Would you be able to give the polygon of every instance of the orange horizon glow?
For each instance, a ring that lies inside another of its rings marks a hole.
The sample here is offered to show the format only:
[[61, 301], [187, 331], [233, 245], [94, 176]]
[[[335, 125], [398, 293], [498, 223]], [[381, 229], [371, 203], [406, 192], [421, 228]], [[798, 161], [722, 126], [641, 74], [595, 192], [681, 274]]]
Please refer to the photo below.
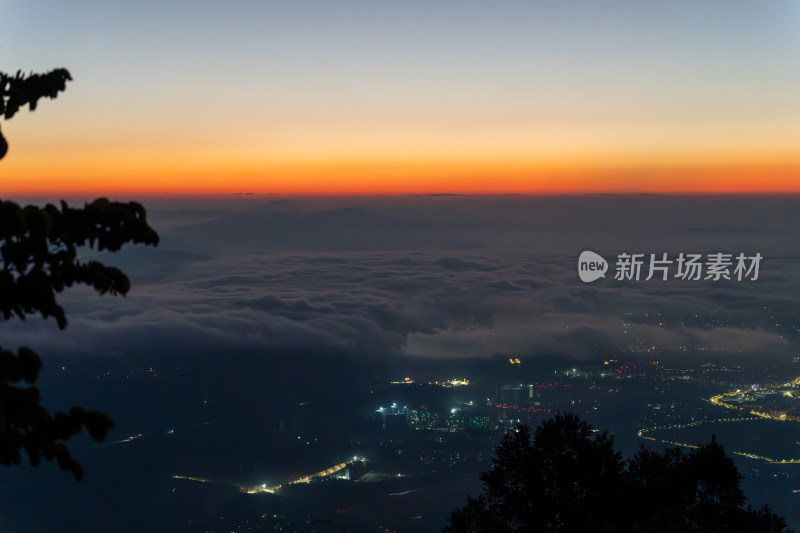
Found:
[[110, 131], [106, 138], [69, 136], [63, 122], [42, 114], [43, 120], [26, 120], [5, 135], [10, 139], [10, 151], [0, 163], [0, 196], [64, 194], [200, 195], [247, 193], [295, 195], [355, 195], [456, 193], [461, 194], [575, 194], [622, 193], [709, 194], [800, 193], [800, 151], [792, 143], [793, 136], [781, 129], [781, 144], [773, 137], [704, 135], [690, 128], [655, 133], [643, 127], [551, 129], [547, 131], [477, 128], [466, 131], [447, 128], [392, 130], [386, 128], [341, 130], [335, 136], [333, 129], [288, 131], [281, 137], [270, 137], [258, 129], [243, 131], [220, 140], [213, 135], [166, 132], [147, 137], [140, 130]]
[[184, 196], [246, 193], [262, 194], [355, 196], [452, 193], [457, 194], [634, 194], [638, 193], [667, 194], [760, 194], [800, 193], [800, 164], [792, 162], [736, 164], [630, 165], [534, 165], [516, 161], [451, 161], [429, 162], [403, 161], [386, 162], [350, 161], [292, 164], [211, 166], [206, 168], [171, 166], [149, 169], [111, 165], [73, 165], [50, 171], [44, 164], [23, 168], [7, 160], [0, 163], [1, 195], [104, 194], [123, 194]]
[[[683, 0], [648, 4], [583, 2], [578, 10], [557, 2], [484, 3], [462, 10], [428, 2], [376, 3], [369, 8], [320, 3], [313, 18], [302, 2], [255, 3], [233, 10], [215, 2], [108, 6], [88, 19], [76, 9], [49, 6], [51, 17], [41, 18], [38, 7], [23, 2], [0, 22], [6, 49], [0, 72], [68, 67], [73, 79], [55, 101], [43, 99], [33, 114], [24, 109], [11, 120], [0, 120], [10, 151], [0, 163], [0, 197], [19, 195], [198, 195], [246, 193], [294, 195], [469, 194], [800, 194], [800, 43], [798, 3], [788, 1], [729, 5], [723, 18], [715, 5]], [[82, 28], [65, 38], [62, 28]]]
[[457, 193], [462, 194], [558, 194], [635, 193], [706, 194], [800, 193], [800, 150], [794, 144], [793, 130], [785, 125], [762, 136], [740, 130], [725, 132], [721, 125], [705, 126], [693, 124], [672, 127], [640, 124], [552, 125], [542, 129], [505, 126], [458, 128], [450, 125], [391, 127], [284, 127], [279, 133], [267, 133], [259, 127], [226, 133], [199, 131], [183, 126], [148, 134], [142, 127], [124, 130], [115, 127], [102, 136], [93, 131], [72, 132], [71, 123], [55, 115], [56, 106], [48, 106], [48, 114], [29, 116], [5, 131], [11, 145], [8, 154], [0, 163], [0, 195], [96, 194], [169, 195], [196, 195], [248, 193], [295, 195], [344, 195]]
[[800, 193], [800, 154], [793, 124], [750, 122], [747, 128], [707, 120], [646, 123], [642, 121], [552, 122], [538, 127], [508, 123], [459, 125], [452, 123], [367, 124], [359, 123], [244, 125], [225, 124], [210, 130], [178, 119], [152, 132], [142, 123], [126, 129], [113, 123], [103, 134], [85, 125], [77, 128], [73, 109], [48, 103], [45, 113], [26, 114], [2, 126], [11, 148], [0, 164], [0, 195], [196, 195], [250, 193], [293, 195], [393, 195], [443, 193], [470, 194], [759, 194]]

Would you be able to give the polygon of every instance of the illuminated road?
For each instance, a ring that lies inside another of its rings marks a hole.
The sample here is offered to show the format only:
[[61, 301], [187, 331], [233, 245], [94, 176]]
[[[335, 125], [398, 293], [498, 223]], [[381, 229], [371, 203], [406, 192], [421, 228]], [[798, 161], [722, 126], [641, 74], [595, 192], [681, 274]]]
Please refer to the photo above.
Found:
[[343, 462], [345, 463], [340, 463], [320, 472], [299, 478], [286, 484], [292, 484], [309, 483], [312, 479], [317, 478], [323, 478], [331, 475], [342, 470], [347, 466], [348, 462]]
[[[708, 401], [714, 405], [734, 410], [746, 411], [743, 407], [731, 404], [726, 401], [739, 396], [743, 396], [755, 391], [750, 389], [745, 389], [721, 394], [711, 397]], [[800, 376], [792, 381], [787, 383], [775, 385], [766, 385], [757, 389], [759, 391], [769, 391], [780, 392], [789, 397], [795, 398], [796, 391], [791, 390], [800, 385]], [[749, 410], [751, 415], [763, 418], [784, 421], [788, 419], [784, 418], [773, 416], [767, 412]]]
[[[175, 475], [173, 479], [183, 479], [197, 482], [208, 483], [219, 483], [238, 487], [241, 491], [249, 494], [266, 493], [276, 493], [283, 485], [267, 486], [266, 484], [258, 485], [248, 485], [231, 482], [214, 480], [200, 477]], [[284, 484], [291, 485], [309, 483], [315, 479], [321, 479], [336, 474], [345, 468], [348, 464], [358, 461], [363, 462], [367, 459], [363, 457], [354, 457], [352, 460], [336, 464], [322, 471], [295, 479]]]
[[144, 436], [140, 433], [138, 434], [132, 435], [124, 439], [109, 442], [105, 442], [88, 446], [88, 448], [95, 448], [108, 446], [125, 443], [131, 442], [138, 439], [142, 438]]
[[[236, 486], [243, 492], [251, 493], [262, 492], [274, 493], [275, 489], [274, 487], [258, 486], [251, 486], [230, 482], [222, 481], [190, 476], [185, 476], [175, 475], [172, 479], [182, 479], [204, 483], [215, 483]], [[257, 487], [260, 490], [256, 490]]]
[[[715, 395], [707, 400], [713, 405], [735, 411], [746, 412], [749, 416], [730, 418], [724, 418], [696, 421], [689, 423], [640, 429], [637, 436], [644, 439], [670, 445], [692, 448], [699, 448], [697, 445], [660, 439], [647, 435], [647, 433], [659, 430], [669, 431], [694, 427], [708, 423], [732, 423], [768, 419], [783, 422], [791, 421], [784, 415], [783, 417], [774, 416], [768, 412], [760, 411], [753, 409], [749, 410], [741, 406], [729, 403], [732, 399], [752, 392], [756, 389], [744, 389]], [[788, 383], [773, 385], [766, 385], [757, 389], [761, 391], [771, 391], [795, 398], [797, 393], [793, 388], [800, 386], [800, 376]], [[736, 455], [778, 464], [800, 464], [800, 458], [792, 458], [776, 459], [748, 452], [732, 451]]]
[[[747, 418], [725, 418], [697, 421], [689, 423], [666, 426], [657, 426], [650, 428], [645, 428], [638, 431], [638, 436], [644, 439], [669, 445], [691, 448], [699, 448], [699, 445], [673, 441], [664, 439], [660, 439], [647, 435], [647, 433], [659, 430], [668, 431], [676, 430], [699, 426], [703, 424], [712, 423], [727, 423], [763, 420], [765, 416], [755, 416]], [[796, 458], [776, 459], [752, 453], [732, 450], [733, 454], [754, 459], [762, 460], [770, 463], [791, 464], [800, 464], [800, 458]]]

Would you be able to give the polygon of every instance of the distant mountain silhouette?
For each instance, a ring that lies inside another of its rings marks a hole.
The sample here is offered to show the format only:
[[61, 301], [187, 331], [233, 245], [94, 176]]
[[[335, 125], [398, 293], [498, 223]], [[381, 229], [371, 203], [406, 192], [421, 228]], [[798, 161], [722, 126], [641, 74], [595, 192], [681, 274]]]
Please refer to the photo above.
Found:
[[251, 211], [279, 213], [296, 213], [300, 211], [297, 206], [286, 200], [273, 200], [255, 207]]
[[213, 259], [211, 256], [200, 254], [179, 251], [148, 248], [129, 248], [112, 253], [104, 252], [80, 258], [85, 261], [98, 260], [105, 264], [119, 268], [126, 272], [134, 283], [160, 279], [173, 273], [188, 263]]
[[436, 264], [447, 270], [456, 271], [466, 271], [470, 270], [487, 271], [495, 270], [494, 268], [471, 261], [465, 261], [456, 257], [445, 257], [436, 261]]
[[257, 210], [225, 216], [215, 220], [182, 228], [179, 232], [183, 238], [227, 251], [249, 252], [302, 251], [350, 251], [383, 249], [412, 249], [432, 246], [431, 225], [427, 222], [415, 219], [382, 215], [363, 208], [349, 207], [306, 213], [286, 210], [292, 206], [288, 203], [270, 202]]
[[184, 208], [186, 209], [159, 210], [153, 209], [148, 211], [148, 217], [170, 218], [177, 218], [182, 219], [190, 217], [195, 217], [199, 218], [204, 217], [213, 217], [223, 215], [223, 211], [207, 209], [196, 209]]

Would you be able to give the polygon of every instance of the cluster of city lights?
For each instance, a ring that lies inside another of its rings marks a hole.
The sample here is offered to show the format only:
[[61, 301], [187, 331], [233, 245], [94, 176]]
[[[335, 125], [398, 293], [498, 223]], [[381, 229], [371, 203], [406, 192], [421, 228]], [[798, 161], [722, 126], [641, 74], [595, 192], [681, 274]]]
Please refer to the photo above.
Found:
[[[423, 383], [429, 385], [445, 387], [468, 386], [471, 382], [467, 379], [461, 379], [455, 378], [450, 380], [442, 381], [435, 381]], [[389, 383], [395, 385], [403, 384], [407, 385], [414, 384], [424, 384], [416, 382], [410, 377], [406, 377], [400, 381], [393, 381]]]

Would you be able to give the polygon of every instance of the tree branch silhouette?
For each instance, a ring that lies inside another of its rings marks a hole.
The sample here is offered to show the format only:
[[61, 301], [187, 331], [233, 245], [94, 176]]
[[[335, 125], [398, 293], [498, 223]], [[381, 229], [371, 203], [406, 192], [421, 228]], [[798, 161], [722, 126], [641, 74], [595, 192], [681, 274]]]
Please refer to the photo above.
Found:
[[[13, 77], [0, 71], [0, 115], [7, 120], [11, 119], [21, 107], [27, 104], [30, 111], [35, 111], [39, 99], [46, 97], [52, 99], [56, 98], [58, 93], [66, 89], [66, 82], [72, 80], [70, 73], [66, 69], [60, 68], [44, 74], [36, 74], [32, 73], [26, 76], [19, 70]], [[8, 150], [8, 144], [0, 130], [0, 160], [4, 157]]]
[[[145, 208], [137, 202], [122, 203], [100, 198], [80, 208], [72, 208], [62, 201], [60, 208], [49, 203], [42, 208], [30, 205], [23, 207], [9, 201], [0, 201], [0, 310], [4, 320], [25, 318], [37, 313], [46, 319], [52, 316], [61, 330], [68, 323], [63, 309], [56, 301], [56, 294], [76, 284], [90, 285], [100, 294], [126, 295], [130, 288], [130, 281], [122, 271], [95, 261], [81, 262], [77, 255], [79, 246], [104, 251], [115, 251], [129, 243], [157, 246], [159, 235], [147, 224]], [[64, 442], [84, 428], [94, 440], [101, 441], [114, 425], [110, 415], [74, 406], [68, 413], [58, 412], [52, 415], [42, 404], [39, 390], [34, 384], [42, 367], [41, 358], [31, 349], [22, 346], [16, 353], [0, 348], [0, 463], [7, 466], [21, 463], [23, 450], [27, 454], [31, 465], [38, 466], [42, 458], [56, 461], [61, 469], [71, 471], [78, 481], [84, 476], [80, 464], [72, 458]], [[48, 73], [10, 76], [0, 72], [0, 113], [7, 121], [26, 103], [32, 112], [42, 97], [55, 98], [72, 78], [66, 69], [57, 69]], [[6, 155], [9, 146], [0, 131], [0, 159]]]

